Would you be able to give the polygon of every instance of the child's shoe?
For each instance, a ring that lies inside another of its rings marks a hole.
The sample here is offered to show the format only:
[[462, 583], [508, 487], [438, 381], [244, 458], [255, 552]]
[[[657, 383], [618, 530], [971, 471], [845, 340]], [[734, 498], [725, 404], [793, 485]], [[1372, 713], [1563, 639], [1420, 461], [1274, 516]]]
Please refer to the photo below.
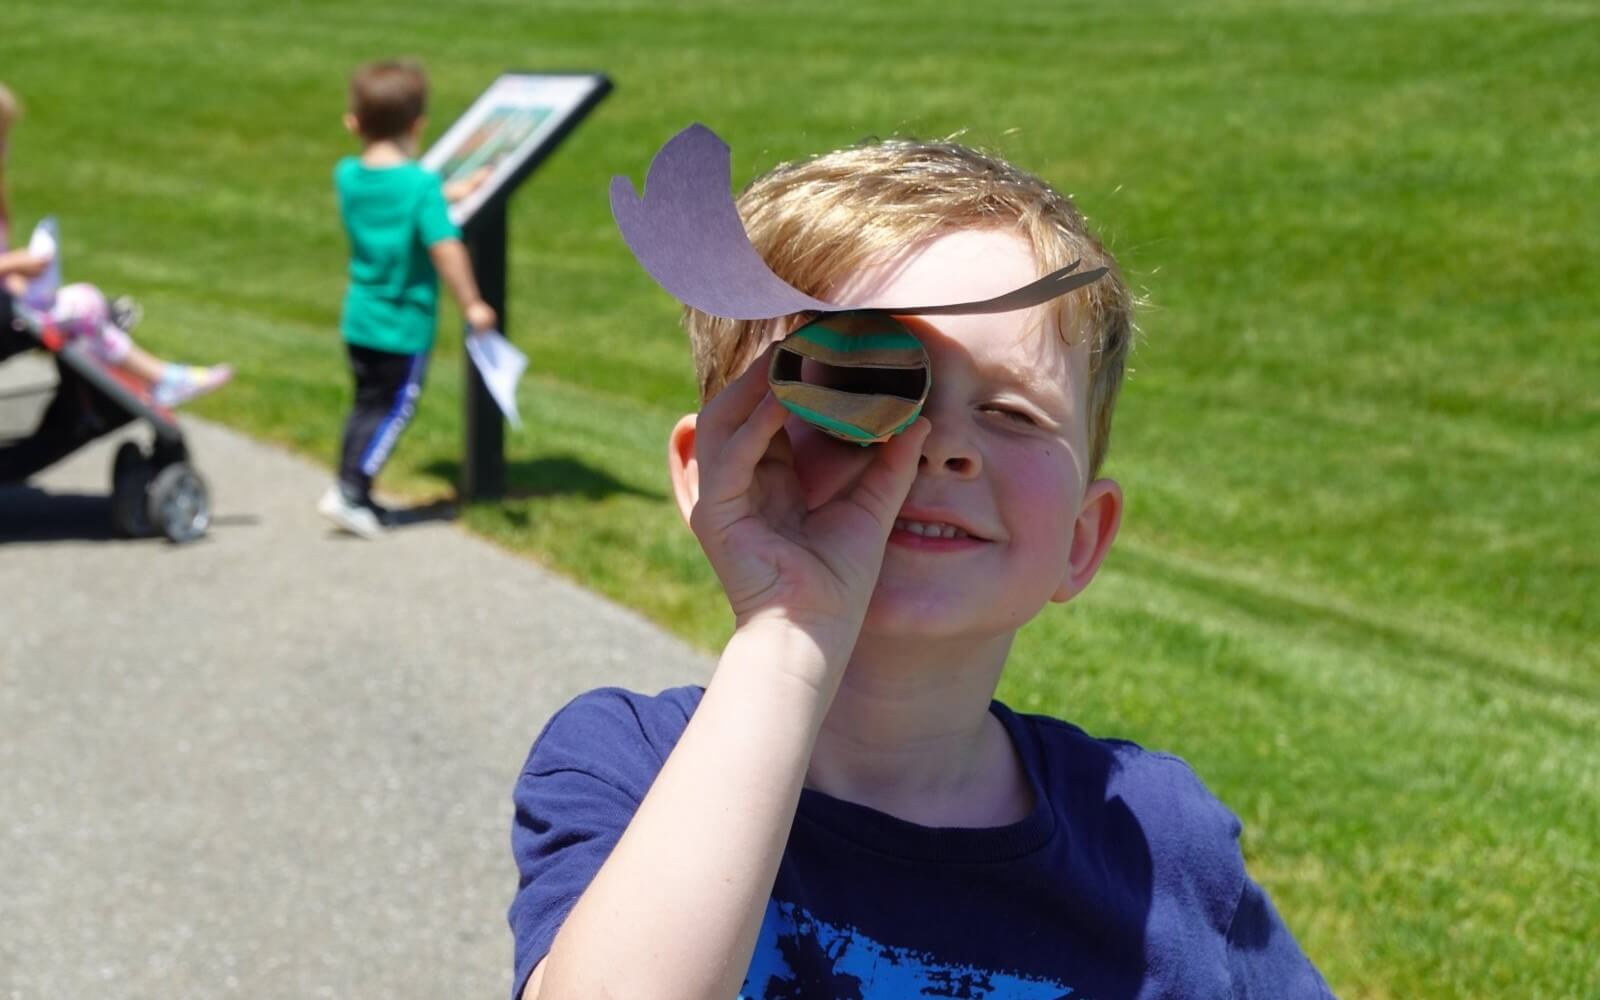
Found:
[[223, 364], [206, 367], [169, 364], [158, 382], [152, 387], [151, 396], [157, 404], [170, 409], [217, 390], [231, 380], [233, 372], [230, 366]]
[[318, 502], [317, 510], [325, 517], [341, 529], [362, 538], [371, 539], [379, 537], [383, 529], [377, 517], [372, 510], [362, 504], [350, 501], [336, 483], [328, 489]]

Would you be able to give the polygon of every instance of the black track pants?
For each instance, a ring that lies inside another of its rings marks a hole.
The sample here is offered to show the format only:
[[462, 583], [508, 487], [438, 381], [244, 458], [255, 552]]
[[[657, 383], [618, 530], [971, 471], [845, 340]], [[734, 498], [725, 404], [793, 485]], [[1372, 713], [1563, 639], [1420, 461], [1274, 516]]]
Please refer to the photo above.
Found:
[[339, 475], [340, 486], [349, 500], [362, 503], [369, 502], [372, 482], [389, 458], [400, 436], [414, 415], [426, 370], [427, 354], [399, 354], [346, 344], [354, 382], [355, 402], [344, 428]]

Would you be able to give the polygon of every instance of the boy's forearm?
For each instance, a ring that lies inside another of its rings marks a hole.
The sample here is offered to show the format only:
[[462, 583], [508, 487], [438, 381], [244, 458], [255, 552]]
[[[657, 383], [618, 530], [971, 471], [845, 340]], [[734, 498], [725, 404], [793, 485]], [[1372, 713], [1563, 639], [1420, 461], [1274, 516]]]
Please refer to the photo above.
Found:
[[455, 238], [433, 243], [428, 250], [442, 281], [463, 310], [483, 300], [472, 271], [470, 257], [463, 243]]
[[[563, 925], [540, 971], [539, 1000], [612, 996], [655, 1000], [735, 996], [744, 979], [794, 815], [810, 756], [841, 670], [818, 669], [823, 651], [802, 631], [773, 622], [741, 628], [729, 643], [698, 708], [616, 847]], [[819, 689], [808, 677], [834, 678]]]

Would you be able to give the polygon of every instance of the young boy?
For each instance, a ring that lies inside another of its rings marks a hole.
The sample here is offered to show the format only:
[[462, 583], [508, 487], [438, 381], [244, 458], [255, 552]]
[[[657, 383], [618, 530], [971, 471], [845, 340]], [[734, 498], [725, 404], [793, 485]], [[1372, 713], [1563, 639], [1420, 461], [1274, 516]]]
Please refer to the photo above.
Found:
[[1132, 332], [1129, 296], [1112, 260], [1067, 198], [1010, 164], [953, 143], [883, 142], [777, 167], [742, 195], [738, 209], [755, 249], [788, 285], [853, 307], [976, 302], [1022, 286], [1072, 260], [1111, 270], [1098, 281], [1044, 304], [1009, 312], [901, 317], [927, 350], [933, 380], [920, 418], [886, 443], [868, 448], [835, 439], [787, 412], [767, 388], [767, 352], [802, 320], [735, 321], [686, 310], [704, 408], [672, 430], [668, 460], [678, 504], [728, 594], [736, 625], [708, 686], [646, 696], [608, 689], [580, 697], [554, 717], [533, 747], [516, 788], [513, 848], [522, 878], [509, 915], [516, 940], [514, 995], [526, 998], [960, 998], [1329, 997], [1328, 989], [1242, 866], [1236, 821], [1182, 761], [1044, 717], [1018, 715], [992, 699], [1016, 631], [1049, 603], [1068, 601], [1090, 584], [1116, 534], [1124, 501], [1117, 483], [1098, 476]]
[[319, 501], [318, 510], [340, 528], [365, 539], [381, 534], [380, 508], [372, 500], [371, 486], [415, 412], [437, 323], [438, 284], [441, 274], [474, 332], [490, 331], [496, 323], [495, 311], [481, 299], [459, 229], [451, 222], [440, 179], [414, 162], [424, 121], [427, 84], [422, 68], [408, 61], [385, 61], [364, 66], [352, 77], [345, 126], [362, 141], [362, 154], [341, 160], [334, 173], [340, 213], [350, 244], [349, 284], [342, 312], [341, 327], [355, 384], [355, 403], [344, 427], [338, 480]]

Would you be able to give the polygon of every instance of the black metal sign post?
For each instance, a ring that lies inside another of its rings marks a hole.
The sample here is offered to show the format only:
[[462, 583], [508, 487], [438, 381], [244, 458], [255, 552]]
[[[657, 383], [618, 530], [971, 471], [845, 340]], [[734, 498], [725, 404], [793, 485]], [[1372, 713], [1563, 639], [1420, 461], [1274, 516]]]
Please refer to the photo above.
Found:
[[[473, 191], [451, 205], [451, 217], [462, 229], [481, 296], [498, 314], [501, 331], [509, 330], [507, 291], [508, 202], [512, 194], [611, 90], [611, 81], [602, 73], [509, 72], [501, 75], [420, 159], [423, 166], [440, 174], [446, 185], [470, 178], [476, 183]], [[464, 412], [465, 437], [460, 496], [467, 501], [499, 498], [505, 493], [504, 418], [476, 366], [468, 356]]]
[[[464, 365], [467, 375], [464, 408], [465, 439], [460, 489], [463, 500], [501, 498], [505, 492], [504, 418], [476, 365], [467, 357]], [[510, 328], [507, 312], [506, 278], [507, 270], [507, 206], [503, 199], [492, 209], [478, 213], [464, 233], [479, 291], [485, 302], [495, 310], [502, 331]]]

